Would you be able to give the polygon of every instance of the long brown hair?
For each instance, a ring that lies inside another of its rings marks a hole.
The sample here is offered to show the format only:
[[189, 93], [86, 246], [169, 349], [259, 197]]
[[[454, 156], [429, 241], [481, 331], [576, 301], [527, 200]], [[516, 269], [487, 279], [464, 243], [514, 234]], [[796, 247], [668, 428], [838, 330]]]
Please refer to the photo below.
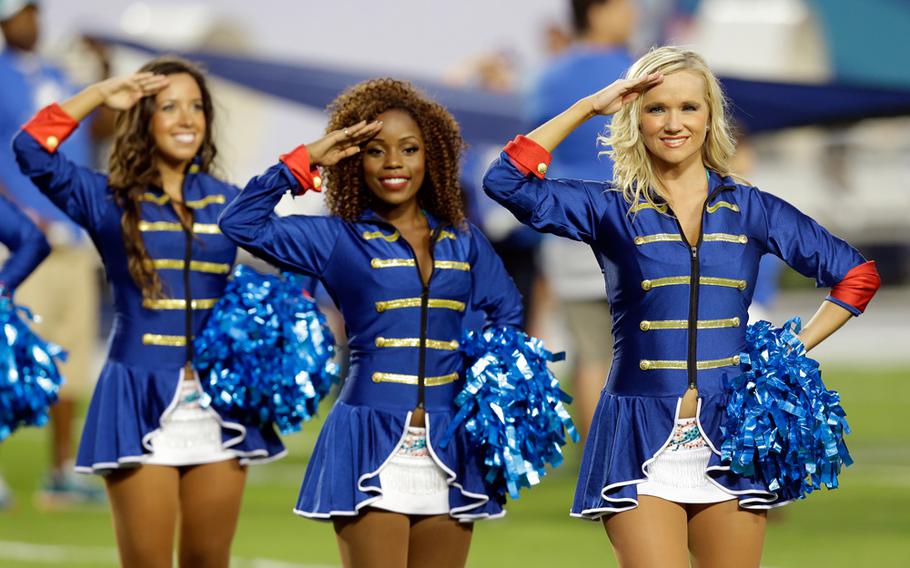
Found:
[[[426, 145], [426, 166], [427, 176], [418, 194], [420, 206], [435, 216], [461, 228], [465, 222], [463, 194], [459, 180], [459, 164], [464, 145], [457, 122], [447, 110], [413, 87], [410, 83], [389, 78], [381, 78], [362, 82], [346, 90], [329, 105], [330, 116], [327, 132], [343, 128], [363, 120], [372, 121], [383, 112], [393, 109], [401, 110], [411, 115], [420, 128]], [[366, 186], [363, 176], [362, 155], [358, 154], [325, 169], [326, 203], [331, 213], [352, 222], [376, 199]]]
[[[125, 112], [121, 112], [116, 119], [116, 133], [109, 161], [109, 182], [115, 201], [123, 210], [121, 221], [122, 235], [127, 255], [129, 273], [145, 298], [161, 298], [164, 294], [162, 283], [146, 247], [139, 229], [141, 199], [150, 185], [159, 182], [159, 173], [156, 164], [156, 146], [150, 130], [152, 117], [155, 111], [155, 96], [147, 96]], [[204, 73], [194, 64], [176, 56], [164, 56], [145, 64], [139, 71], [167, 75], [186, 73], [193, 77], [201, 92], [206, 125], [204, 139], [197, 156], [196, 162], [201, 172], [210, 172], [217, 152], [212, 136], [214, 113], [212, 98], [206, 84]], [[182, 224], [185, 216], [192, 224], [192, 212], [186, 209], [187, 216], [180, 215]]]

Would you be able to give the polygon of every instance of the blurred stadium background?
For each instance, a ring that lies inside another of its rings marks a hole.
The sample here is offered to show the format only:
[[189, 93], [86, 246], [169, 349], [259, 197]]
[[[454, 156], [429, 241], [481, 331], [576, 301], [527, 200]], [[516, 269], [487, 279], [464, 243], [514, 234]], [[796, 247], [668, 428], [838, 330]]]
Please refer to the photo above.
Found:
[[[841, 391], [853, 432], [847, 441], [857, 463], [844, 474], [842, 489], [812, 496], [771, 516], [763, 565], [770, 567], [906, 566], [910, 515], [910, 438], [899, 420], [910, 413], [910, 54], [910, 2], [898, 0], [639, 0], [633, 54], [655, 44], [680, 43], [700, 51], [724, 80], [748, 141], [749, 179], [762, 188], [789, 200], [877, 261], [885, 284], [865, 315], [816, 350], [829, 387]], [[41, 53], [65, 68], [77, 83], [132, 71], [155, 52], [180, 52], [208, 65], [219, 112], [216, 125], [223, 176], [241, 185], [293, 146], [316, 138], [324, 128], [323, 106], [344, 87], [369, 76], [388, 75], [414, 80], [455, 112], [473, 149], [480, 155], [522, 131], [522, 98], [532, 78], [565, 44], [568, 34], [567, 0], [423, 1], [206, 0], [181, 2], [93, 0], [41, 0]], [[109, 512], [105, 506], [46, 510], [31, 499], [47, 467], [47, 433], [27, 428], [0, 445], [0, 470], [15, 498], [12, 508], [0, 512], [0, 567], [116, 566], [116, 554]], [[469, 566], [613, 565], [609, 543], [600, 525], [568, 518], [580, 451], [570, 448], [565, 465], [510, 506], [508, 518], [477, 525]], [[234, 548], [235, 567], [308, 567], [340, 565], [331, 526], [293, 517], [291, 510], [319, 424], [287, 439], [290, 455], [280, 462], [252, 469]], [[811, 316], [823, 296], [805, 278], [785, 271], [780, 292], [766, 312], [777, 325], [793, 315]], [[534, 329], [557, 350], [573, 351], [558, 308], [541, 279], [534, 295]], [[311, 195], [282, 206], [289, 211], [321, 211], [320, 196]], [[466, 185], [477, 185], [482, 166], [466, 167]], [[104, 355], [104, 335], [97, 343], [98, 367]]]

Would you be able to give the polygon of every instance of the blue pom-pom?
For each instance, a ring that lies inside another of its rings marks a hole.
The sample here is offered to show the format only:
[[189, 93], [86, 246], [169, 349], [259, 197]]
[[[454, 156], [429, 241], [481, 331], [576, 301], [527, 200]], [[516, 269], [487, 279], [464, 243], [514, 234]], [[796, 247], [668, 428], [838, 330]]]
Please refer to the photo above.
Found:
[[338, 379], [338, 368], [334, 361], [334, 338], [315, 302], [304, 293], [301, 276], [286, 273], [279, 276], [262, 274], [239, 264], [202, 332], [196, 337], [194, 363], [208, 398], [203, 401], [220, 413], [227, 413], [259, 427], [273, 422], [282, 434], [299, 431], [303, 422], [314, 417], [319, 403]]
[[466, 360], [466, 383], [454, 403], [460, 408], [440, 442], [444, 448], [459, 427], [463, 428], [471, 444], [482, 455], [486, 468], [485, 483], [489, 489], [503, 501], [507, 495], [517, 500], [521, 488], [535, 486], [546, 473], [545, 465], [559, 466], [563, 459], [561, 448], [566, 444], [566, 434], [577, 443], [579, 436], [564, 404], [571, 401], [547, 366], [548, 362], [562, 360], [564, 353], [554, 354], [545, 349], [541, 340], [509, 327], [466, 332], [460, 347]]
[[64, 381], [53, 358], [65, 360], [66, 354], [59, 346], [45, 341], [33, 333], [19, 316], [21, 312], [27, 320], [33, 318], [27, 309], [17, 306], [0, 288], [0, 442], [8, 437], [20, 426], [43, 426], [48, 420], [49, 407], [57, 402], [60, 388]]
[[837, 487], [841, 465], [849, 466], [852, 462], [843, 438], [850, 431], [838, 393], [825, 387], [816, 361], [806, 356], [805, 348], [797, 336], [801, 328], [800, 318], [796, 317], [787, 322], [783, 328], [774, 328], [769, 322], [761, 321], [749, 326], [746, 333], [746, 352], [740, 355], [742, 374], [725, 384], [727, 397], [725, 422], [721, 428], [724, 439], [721, 450], [721, 459], [736, 473], [757, 480], [776, 493], [782, 501], [801, 499], [822, 486], [832, 489]]

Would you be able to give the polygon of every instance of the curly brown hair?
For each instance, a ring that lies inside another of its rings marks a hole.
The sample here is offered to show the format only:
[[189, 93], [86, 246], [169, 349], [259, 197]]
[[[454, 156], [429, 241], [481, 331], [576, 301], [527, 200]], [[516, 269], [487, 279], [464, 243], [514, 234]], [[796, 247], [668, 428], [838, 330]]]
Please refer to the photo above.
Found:
[[[145, 298], [161, 298], [164, 294], [163, 285], [146, 248], [139, 227], [141, 198], [151, 184], [158, 182], [159, 174], [155, 158], [156, 152], [155, 143], [150, 131], [152, 115], [155, 111], [155, 96], [147, 96], [126, 111], [119, 113], [116, 119], [116, 133], [109, 161], [109, 182], [115, 202], [124, 210], [121, 220], [122, 235], [127, 255], [129, 273]], [[210, 173], [217, 151], [212, 135], [212, 127], [214, 119], [214, 107], [204, 74], [201, 69], [191, 62], [175, 56], [163, 56], [151, 61], [143, 66], [139, 71], [165, 75], [187, 73], [196, 81], [202, 94], [203, 111], [206, 119], [204, 139], [197, 155], [197, 164], [201, 172]], [[184, 207], [184, 215], [180, 215], [182, 224], [187, 218], [192, 228], [192, 211]]]
[[[418, 194], [420, 206], [435, 216], [461, 228], [465, 221], [463, 192], [459, 180], [460, 157], [465, 146], [457, 123], [447, 110], [407, 82], [388, 78], [379, 78], [362, 82], [346, 90], [329, 105], [330, 117], [326, 131], [331, 132], [364, 120], [371, 121], [384, 112], [394, 109], [407, 112], [419, 126], [424, 137], [427, 175]], [[365, 184], [362, 165], [362, 157], [359, 153], [325, 169], [327, 206], [332, 213], [348, 221], [356, 220], [365, 209], [371, 206], [375, 198]]]

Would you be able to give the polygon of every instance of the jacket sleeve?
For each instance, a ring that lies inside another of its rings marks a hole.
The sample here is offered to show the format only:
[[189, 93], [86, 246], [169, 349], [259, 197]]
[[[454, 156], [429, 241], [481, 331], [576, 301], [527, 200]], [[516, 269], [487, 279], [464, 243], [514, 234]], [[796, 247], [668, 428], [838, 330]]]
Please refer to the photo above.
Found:
[[76, 165], [56, 150], [79, 124], [54, 103], [38, 112], [13, 139], [13, 149], [20, 169], [53, 203], [76, 223], [89, 230], [96, 226], [110, 202], [106, 176], [90, 169]]
[[832, 287], [831, 293], [826, 299], [848, 310], [854, 315], [862, 313], [880, 285], [880, 279], [874, 261], [867, 261], [856, 249], [840, 238], [832, 234], [812, 219], [784, 200], [756, 189], [753, 198], [760, 217], [757, 221], [766, 229], [757, 233], [764, 236], [764, 244], [767, 251], [779, 257], [802, 275], [815, 279], [818, 287]]
[[243, 190], [222, 212], [219, 223], [222, 233], [249, 252], [283, 268], [321, 278], [341, 232], [341, 220], [333, 217], [315, 217], [300, 215], [280, 217], [273, 210], [287, 190], [296, 190], [299, 186], [295, 177], [285, 163], [279, 162], [260, 175], [251, 179]]
[[550, 233], [591, 244], [597, 239], [602, 213], [596, 205], [598, 194], [606, 190], [604, 183], [575, 180], [553, 180], [545, 178], [550, 159], [549, 153], [530, 139], [519, 136], [508, 144], [498, 159], [491, 164], [483, 179], [484, 190], [492, 198], [512, 212], [519, 221], [540, 232]]
[[10, 254], [7, 260], [0, 269], [0, 288], [10, 292], [20, 285], [50, 253], [50, 247], [44, 235], [32, 221], [17, 207], [5, 198], [0, 195], [0, 241], [9, 250]]
[[472, 280], [472, 307], [486, 314], [487, 325], [520, 327], [523, 317], [522, 299], [521, 295], [492, 246], [478, 228], [471, 224], [471, 247], [469, 255]]

